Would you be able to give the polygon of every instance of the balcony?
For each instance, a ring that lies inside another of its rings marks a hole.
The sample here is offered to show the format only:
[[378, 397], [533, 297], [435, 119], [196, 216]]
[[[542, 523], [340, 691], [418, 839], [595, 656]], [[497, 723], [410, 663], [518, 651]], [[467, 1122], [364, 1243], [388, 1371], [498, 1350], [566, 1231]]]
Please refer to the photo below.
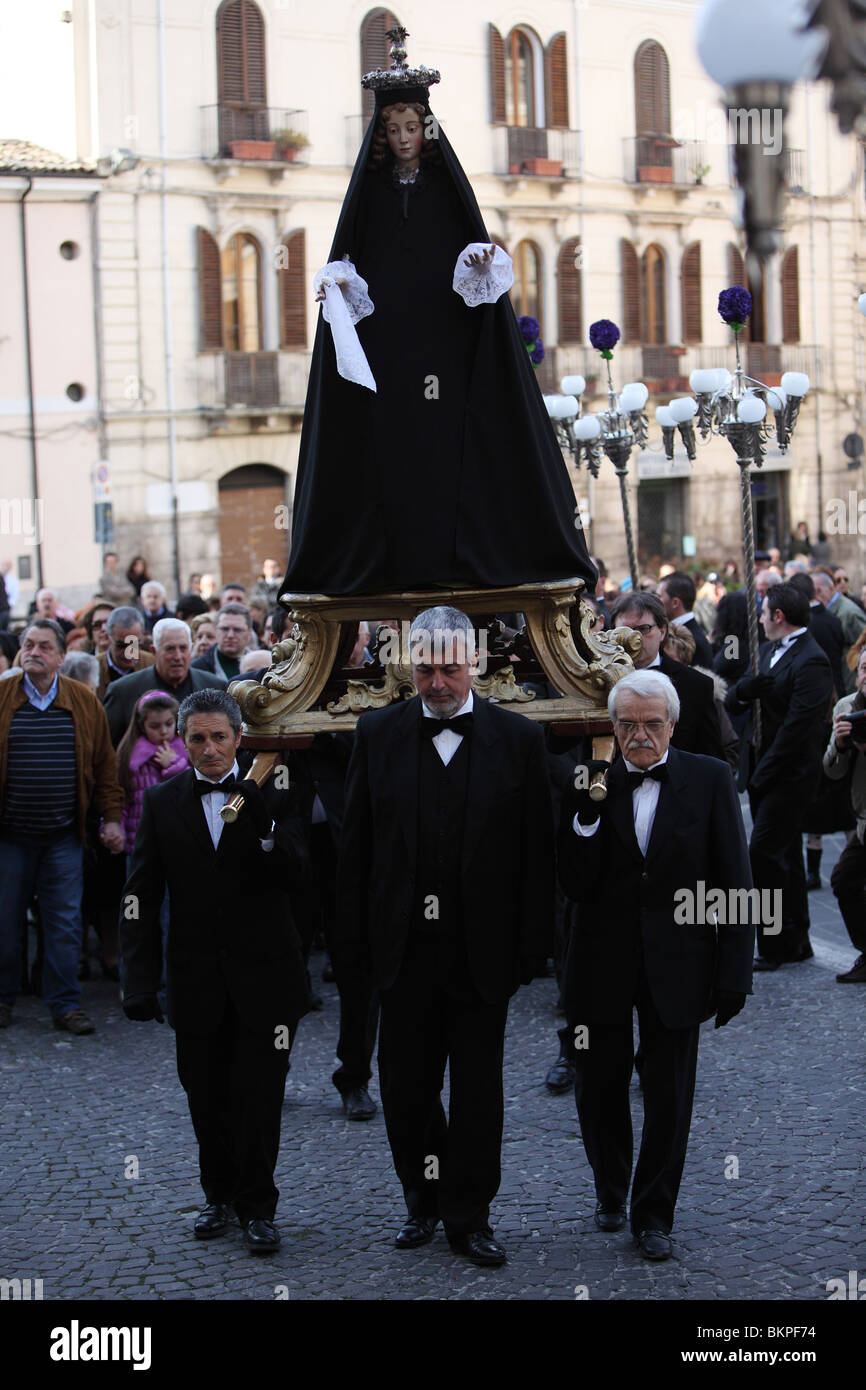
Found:
[[[807, 191], [807, 161], [806, 150], [785, 147], [782, 152], [783, 183], [788, 193], [793, 196], [803, 196]], [[736, 186], [736, 146], [731, 144], [728, 148], [728, 174], [730, 186]]]
[[289, 164], [307, 164], [306, 151], [308, 144], [308, 112], [300, 110], [223, 104], [200, 108], [203, 156], [211, 162], [236, 161], [260, 164], [280, 169]]
[[494, 172], [501, 176], [545, 178], [551, 179], [576, 178], [580, 173], [580, 132], [574, 130], [548, 129], [525, 127], [494, 127]]
[[311, 355], [308, 351], [282, 351], [204, 353], [196, 357], [195, 370], [199, 409], [208, 414], [232, 413], [239, 416], [301, 413], [304, 407]]
[[625, 182], [632, 184], [665, 184], [679, 188], [692, 187], [701, 184], [709, 170], [704, 143], [692, 141], [678, 142], [670, 136], [641, 136], [624, 140]]

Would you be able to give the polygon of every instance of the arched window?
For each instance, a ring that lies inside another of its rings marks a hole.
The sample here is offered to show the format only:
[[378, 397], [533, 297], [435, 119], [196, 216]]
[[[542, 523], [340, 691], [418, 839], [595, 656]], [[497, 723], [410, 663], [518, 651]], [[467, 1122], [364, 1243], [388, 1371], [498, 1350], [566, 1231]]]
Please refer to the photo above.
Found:
[[641, 44], [636, 53], [634, 63], [635, 111], [635, 128], [637, 139], [637, 166], [670, 167], [672, 162], [670, 82], [669, 63], [664, 49], [657, 42], [650, 40]]
[[244, 233], [233, 236], [222, 252], [221, 264], [222, 276], [223, 340], [226, 351], [255, 352], [262, 350], [261, 309], [261, 259], [258, 244], [252, 236]]
[[652, 244], [644, 251], [642, 270], [642, 310], [643, 340], [646, 344], [661, 345], [667, 343], [666, 267], [664, 251], [657, 245]]
[[263, 16], [253, 0], [225, 0], [216, 13], [220, 146], [224, 153], [232, 139], [269, 139], [265, 63], [265, 28]]
[[622, 238], [620, 244], [621, 279], [622, 285], [622, 316], [621, 329], [624, 342], [636, 344], [641, 342], [641, 307], [640, 284], [640, 265], [635, 247], [629, 240]]
[[522, 127], [537, 127], [540, 123], [538, 113], [538, 94], [536, 80], [535, 44], [529, 32], [516, 26], [508, 36], [505, 45], [505, 88], [507, 125]]
[[[390, 69], [390, 42], [386, 36], [387, 30], [398, 26], [400, 22], [393, 13], [385, 9], [376, 9], [368, 12], [360, 24], [360, 39], [361, 75], [377, 69]], [[366, 120], [371, 119], [375, 106], [375, 93], [365, 89], [363, 96], [363, 113]]]
[[558, 344], [581, 344], [583, 340], [583, 324], [581, 243], [579, 237], [572, 237], [565, 242], [560, 249], [557, 266], [558, 312]]
[[684, 343], [701, 343], [703, 338], [702, 332], [701, 273], [701, 244], [696, 242], [686, 248], [683, 254], [681, 270], [682, 322], [682, 339]]
[[280, 249], [280, 262], [278, 268], [278, 280], [280, 323], [280, 347], [285, 348], [307, 347], [306, 306], [305, 233], [303, 229], [283, 238]]
[[528, 315], [538, 320], [539, 324], [543, 324], [541, 255], [535, 244], [530, 241], [521, 241], [516, 248], [513, 259], [515, 282], [510, 293], [515, 313], [519, 316]]
[[783, 257], [781, 271], [783, 342], [794, 344], [800, 342], [799, 264], [798, 246], [794, 245], [789, 248]]

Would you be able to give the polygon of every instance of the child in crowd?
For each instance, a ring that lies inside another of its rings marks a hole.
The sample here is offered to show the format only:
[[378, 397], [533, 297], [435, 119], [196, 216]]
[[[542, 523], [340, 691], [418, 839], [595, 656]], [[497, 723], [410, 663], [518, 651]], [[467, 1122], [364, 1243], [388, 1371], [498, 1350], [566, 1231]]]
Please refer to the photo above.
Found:
[[117, 749], [118, 779], [125, 795], [122, 823], [126, 839], [126, 853], [131, 855], [142, 810], [143, 795], [146, 789], [183, 771], [190, 765], [182, 740], [177, 735], [178, 702], [164, 692], [153, 691], [145, 694], [137, 703], [128, 728]]

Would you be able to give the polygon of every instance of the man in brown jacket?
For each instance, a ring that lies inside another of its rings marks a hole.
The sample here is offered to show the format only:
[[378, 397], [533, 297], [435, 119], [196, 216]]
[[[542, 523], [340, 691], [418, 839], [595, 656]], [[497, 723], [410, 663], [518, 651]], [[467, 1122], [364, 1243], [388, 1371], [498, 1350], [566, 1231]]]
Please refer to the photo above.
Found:
[[0, 1027], [9, 1026], [21, 976], [21, 953], [27, 909], [35, 891], [38, 895], [44, 935], [43, 997], [58, 1028], [76, 1035], [93, 1032], [93, 1024], [81, 1008], [77, 970], [82, 944], [81, 905], [85, 817], [91, 802], [104, 821], [99, 837], [112, 853], [122, 853], [125, 843], [120, 823], [123, 802], [106, 716], [94, 694], [83, 685], [58, 674], [66, 651], [64, 634], [58, 624], [48, 619], [35, 619], [21, 636], [21, 672], [0, 682], [0, 879], [4, 893], [4, 912], [0, 921]]

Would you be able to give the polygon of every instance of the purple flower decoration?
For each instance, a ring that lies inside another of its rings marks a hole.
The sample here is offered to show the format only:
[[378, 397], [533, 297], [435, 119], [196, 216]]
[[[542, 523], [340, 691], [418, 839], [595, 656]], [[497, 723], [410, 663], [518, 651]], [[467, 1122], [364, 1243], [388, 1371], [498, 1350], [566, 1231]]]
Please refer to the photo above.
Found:
[[539, 321], [530, 316], [522, 316], [518, 318], [518, 323], [524, 342], [530, 345], [534, 344], [539, 337], [540, 329]]
[[718, 311], [721, 317], [736, 333], [740, 332], [752, 311], [753, 303], [751, 293], [741, 286], [733, 286], [720, 293], [718, 303]]
[[603, 357], [609, 360], [612, 356], [612, 351], [621, 336], [617, 325], [609, 320], [603, 319], [593, 323], [590, 327], [589, 334], [591, 345], [600, 352]]
[[538, 366], [544, 358], [545, 354], [545, 349], [541, 338], [538, 338], [534, 347], [529, 353], [530, 359], [534, 366]]

